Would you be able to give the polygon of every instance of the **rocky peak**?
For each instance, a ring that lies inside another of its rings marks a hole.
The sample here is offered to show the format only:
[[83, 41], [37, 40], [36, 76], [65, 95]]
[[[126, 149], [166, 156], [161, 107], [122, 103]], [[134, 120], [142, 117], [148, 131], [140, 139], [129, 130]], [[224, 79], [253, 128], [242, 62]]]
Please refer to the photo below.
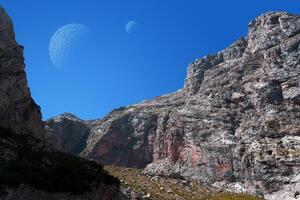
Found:
[[[12, 22], [10, 18], [2, 7], [0, 5], [0, 21], [1, 25], [0, 29], [1, 43], [6, 43], [8, 42], [7, 40], [13, 40], [15, 39], [15, 35], [13, 30], [13, 26]], [[9, 41], [10, 42], [12, 41]]]
[[275, 46], [280, 45], [282, 41], [286, 41], [287, 39], [292, 37], [300, 33], [300, 17], [296, 15], [289, 14], [285, 12], [269, 12], [258, 17], [249, 23], [249, 28], [248, 37], [239, 39], [227, 48], [221, 51], [214, 55], [205, 56], [203, 59], [197, 60], [193, 63], [189, 65], [186, 79], [185, 81], [184, 90], [187, 95], [193, 95], [197, 94], [201, 86], [204, 76], [205, 72], [213, 67], [216, 67], [228, 61], [238, 59], [242, 57], [249, 57], [250, 59], [256, 54]]
[[300, 17], [295, 15], [289, 14], [285, 12], [269, 12], [258, 17], [249, 23], [248, 46], [245, 52], [251, 53], [255, 53], [262, 50], [265, 50], [279, 44], [284, 40], [297, 34], [300, 33]]
[[220, 187], [235, 191], [264, 195], [269, 199], [285, 199], [292, 198], [299, 193], [300, 183], [300, 139], [300, 83], [300, 16], [281, 12], [272, 12], [263, 15], [252, 21], [249, 26], [249, 33], [247, 37], [241, 38], [225, 49], [213, 55], [206, 56], [189, 65], [184, 87], [182, 91], [156, 98], [152, 100], [115, 110], [101, 120], [97, 120], [92, 123], [91, 131], [85, 148], [80, 155], [97, 161], [101, 163], [129, 167], [145, 168], [143, 173], [178, 178], [193, 179]]
[[46, 136], [47, 140], [53, 148], [68, 153], [77, 155], [79, 153], [85, 148], [87, 139], [90, 134], [91, 128], [91, 122], [86, 122], [74, 115], [70, 113], [64, 113], [62, 114], [47, 120], [45, 124], [46, 132]]
[[61, 114], [50, 119], [57, 121], [61, 121], [65, 119], [73, 121], [84, 121], [75, 115], [70, 113], [64, 113], [62, 114]]
[[3, 8], [0, 6], [0, 100], [0, 126], [14, 130], [34, 134], [36, 137], [43, 138], [43, 130], [40, 109], [31, 97], [30, 91], [27, 84], [26, 72], [24, 71], [25, 67], [23, 53], [23, 47], [18, 45], [16, 41], [11, 20]]

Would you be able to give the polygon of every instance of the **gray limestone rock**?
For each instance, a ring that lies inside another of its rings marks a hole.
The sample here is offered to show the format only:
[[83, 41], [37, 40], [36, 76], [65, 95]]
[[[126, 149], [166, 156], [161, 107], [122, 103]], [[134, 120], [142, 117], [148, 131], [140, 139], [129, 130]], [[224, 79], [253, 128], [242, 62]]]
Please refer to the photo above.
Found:
[[156, 98], [152, 100], [115, 110], [103, 119], [94, 121], [87, 141], [87, 145], [80, 155], [104, 164], [113, 164], [121, 166], [145, 168], [144, 172], [150, 174], [194, 179], [233, 191], [264, 195], [268, 200], [279, 194], [284, 198], [294, 197], [298, 191], [300, 168], [300, 148], [299, 144], [300, 128], [300, 16], [281, 12], [271, 12], [260, 16], [250, 23], [248, 36], [239, 40], [224, 50], [196, 61], [189, 66], [183, 90]]

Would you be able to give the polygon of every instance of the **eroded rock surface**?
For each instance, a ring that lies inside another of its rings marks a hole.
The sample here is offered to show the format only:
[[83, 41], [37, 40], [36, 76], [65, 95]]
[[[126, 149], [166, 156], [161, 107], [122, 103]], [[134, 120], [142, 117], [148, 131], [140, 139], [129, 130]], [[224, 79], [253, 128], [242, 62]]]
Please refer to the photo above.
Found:
[[23, 54], [23, 47], [17, 44], [11, 20], [1, 6], [0, 9], [0, 82], [0, 126], [12, 129], [16, 131], [30, 132], [41, 139], [43, 131], [41, 117], [40, 109], [31, 97], [30, 91], [27, 84]]
[[115, 110], [103, 119], [94, 121], [86, 147], [80, 155], [104, 164], [114, 164], [120, 166], [145, 168], [144, 173], [168, 176], [190, 178], [239, 192], [246, 192], [263, 195], [269, 194], [265, 197], [272, 199], [272, 194], [283, 194], [292, 198], [300, 192], [298, 187], [289, 187], [300, 183], [299, 182], [300, 164], [300, 17], [282, 12], [271, 12], [258, 17], [249, 24], [249, 32], [248, 36], [239, 40], [226, 49], [214, 55], [207, 56], [190, 64], [183, 90], [138, 104]]
[[86, 142], [91, 130], [91, 123], [84, 121], [77, 117], [69, 113], [65, 113], [53, 118], [46, 121], [46, 131], [47, 129], [46, 137], [50, 144], [52, 144], [55, 149], [68, 153], [75, 155], [79, 154], [86, 146]]

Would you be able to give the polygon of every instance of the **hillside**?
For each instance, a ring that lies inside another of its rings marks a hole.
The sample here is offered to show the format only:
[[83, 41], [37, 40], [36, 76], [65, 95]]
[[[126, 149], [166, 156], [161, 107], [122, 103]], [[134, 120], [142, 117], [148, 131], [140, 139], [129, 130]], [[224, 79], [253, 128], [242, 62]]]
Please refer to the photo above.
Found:
[[111, 174], [120, 179], [122, 184], [124, 188], [128, 188], [127, 191], [129, 194], [133, 190], [137, 194], [141, 194], [140, 196], [146, 199], [161, 200], [223, 200], [262, 200], [262, 198], [256, 197], [251, 196], [246, 194], [237, 194], [226, 192], [216, 188], [210, 187], [196, 181], [192, 181], [173, 179], [163, 177], [155, 176], [149, 176], [142, 173], [142, 170], [130, 168], [124, 168], [112, 166], [106, 166], [105, 169]]

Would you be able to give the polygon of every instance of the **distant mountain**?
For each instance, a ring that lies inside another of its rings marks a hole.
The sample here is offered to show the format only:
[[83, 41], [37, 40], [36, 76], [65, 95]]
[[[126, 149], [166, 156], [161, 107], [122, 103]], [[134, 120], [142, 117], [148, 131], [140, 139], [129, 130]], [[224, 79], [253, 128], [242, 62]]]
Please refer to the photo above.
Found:
[[85, 149], [86, 145], [86, 141], [90, 134], [92, 125], [90, 122], [86, 122], [75, 116], [69, 113], [65, 113], [53, 118], [46, 121], [47, 139], [52, 145], [53, 143], [53, 148], [68, 153], [75, 155], [79, 154], [83, 150]]
[[[54, 118], [47, 121], [47, 127], [51, 130], [67, 130], [65, 123], [70, 124], [70, 130], [74, 130], [77, 123], [85, 126], [84, 133], [79, 133], [78, 137], [73, 137], [74, 131], [50, 131], [53, 137], [56, 133], [65, 143], [80, 144], [76, 150], [86, 146], [79, 155], [103, 164], [114, 165], [125, 167], [145, 168], [144, 173], [148, 174], [179, 178], [193, 179], [233, 191], [263, 195], [268, 199], [287, 199], [299, 198], [300, 178], [300, 24], [300, 16], [281, 12], [271, 12], [262, 15], [250, 22], [248, 36], [240, 39], [227, 48], [214, 55], [210, 55], [196, 61], [189, 66], [184, 88], [172, 94], [168, 94], [142, 103], [121, 108], [113, 111], [103, 119], [87, 123], [76, 119], [58, 117], [62, 122]], [[88, 134], [88, 139], [83, 141], [79, 138], [85, 138]], [[73, 139], [69, 140], [69, 135], [62, 134], [70, 134]]]

